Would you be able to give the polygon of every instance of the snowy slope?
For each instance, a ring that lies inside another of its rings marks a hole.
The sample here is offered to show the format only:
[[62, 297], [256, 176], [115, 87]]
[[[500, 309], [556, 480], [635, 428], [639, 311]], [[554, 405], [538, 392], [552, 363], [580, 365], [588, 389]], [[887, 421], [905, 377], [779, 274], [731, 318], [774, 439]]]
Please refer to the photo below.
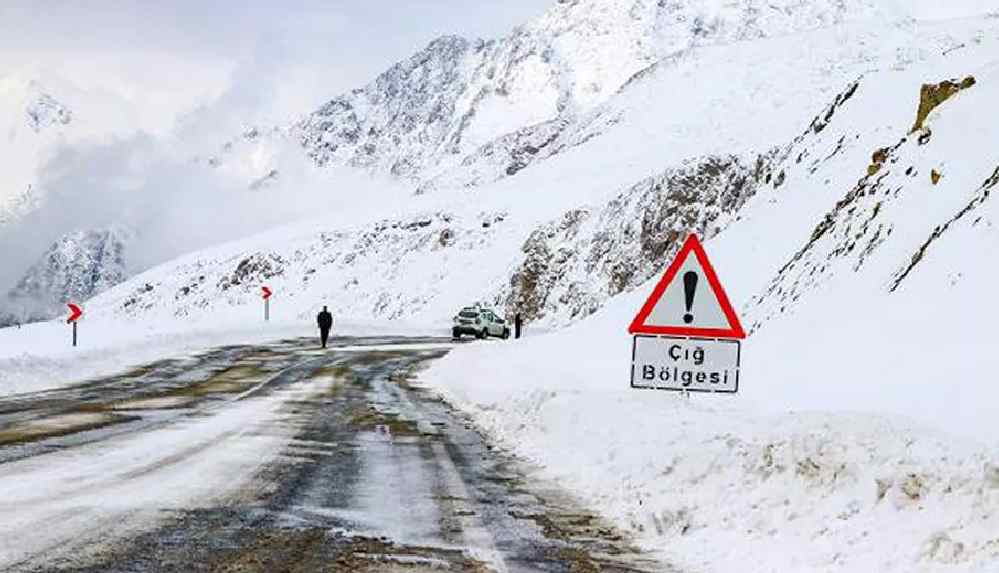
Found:
[[[803, 239], [866, 172], [873, 151], [898, 142], [912, 124], [923, 78], [945, 79], [955, 68], [970, 73], [988, 64], [993, 43], [977, 28], [993, 20], [969, 20], [902, 36], [908, 46], [936, 46], [899, 63], [894, 49], [879, 48], [888, 55], [880, 70], [869, 68], [876, 63], [852, 49], [840, 52], [842, 37], [871, 41], [874, 32], [864, 27], [809, 33], [814, 43], [825, 48], [840, 67], [830, 74], [825, 59], [817, 68], [788, 47], [800, 41], [796, 36], [707, 51], [681, 66], [661, 69], [629, 87], [614, 104], [620, 117], [611, 132], [524, 172], [522, 176], [481, 188], [475, 197], [445, 192], [402, 200], [388, 212], [357, 199], [367, 212], [345, 227], [334, 223], [295, 226], [276, 237], [234, 246], [222, 257], [204, 257], [190, 270], [168, 266], [135, 283], [134, 292], [165, 277], [169, 294], [204, 280], [214, 285], [192, 309], [187, 296], [142, 295], [143, 305], [193, 317], [223, 306], [252, 304], [256, 283], [234, 293], [216, 286], [254, 253], [282, 261], [280, 275], [255, 277], [273, 282], [296, 303], [289, 310], [305, 315], [324, 298], [340, 313], [361, 319], [410, 317], [445, 321], [455, 306], [480, 298], [555, 324], [590, 313], [611, 296], [635, 287], [660, 269], [686, 233], [695, 230], [710, 237], [744, 215], [739, 207], [758, 193], [763, 210], [785, 220], [784, 201], [805, 209], [779, 225], [796, 233], [773, 240], [801, 248]], [[808, 82], [772, 85], [765, 74], [753, 73], [727, 90], [713, 88], [711, 98], [675, 99], [670, 110], [657, 109], [655, 97], [665, 87], [698, 71], [704, 90], [729, 73], [723, 61], [741, 69], [765, 53], [775, 76], [795, 71]], [[794, 254], [782, 247], [754, 273], [758, 289]], [[747, 109], [746, 89], [766, 90], [774, 99]], [[101, 301], [121, 313], [130, 295], [117, 294]], [[910, 186], [925, 183], [932, 166], [921, 165], [922, 177], [904, 176]], [[751, 120], [735, 121], [730, 110], [752, 109]], [[951, 51], [959, 33], [970, 37], [967, 47]], [[768, 124], [768, 137], [759, 137], [756, 120]], [[421, 277], [400, 289], [399, 276]], [[201, 266], [211, 271], [203, 280]]]
[[[671, 394], [629, 390], [630, 340], [625, 330], [652, 287], [653, 281], [614, 299], [593, 317], [558, 332], [508, 345], [484, 345], [455, 351], [423, 378], [473, 415], [486, 431], [601, 508], [673, 561], [704, 571], [995, 571], [999, 562], [999, 483], [997, 474], [993, 335], [989, 327], [997, 319], [993, 295], [999, 285], [990, 255], [997, 247], [994, 195], [999, 182], [999, 126], [985, 110], [999, 97], [999, 33], [992, 18], [965, 27], [959, 22], [925, 26], [931, 38], [954, 45], [881, 70], [871, 70], [849, 84], [776, 156], [769, 185], [754, 193], [721, 233], [705, 232], [697, 220], [675, 227], [677, 233], [694, 228], [711, 237], [706, 246], [729, 294], [754, 332], [744, 344], [740, 394], [735, 397], [692, 396], [688, 401]], [[550, 241], [570, 253], [554, 293], [609, 283], [600, 273], [584, 273], [590, 254], [577, 246], [594, 243], [585, 236], [552, 234]], [[969, 74], [977, 80], [932, 110], [919, 129], [915, 129], [923, 84], [962, 83]], [[492, 365], [485, 380], [466, 376], [481, 363]], [[590, 216], [609, 220], [616, 211], [613, 201]], [[605, 261], [634, 260], [624, 247]]]

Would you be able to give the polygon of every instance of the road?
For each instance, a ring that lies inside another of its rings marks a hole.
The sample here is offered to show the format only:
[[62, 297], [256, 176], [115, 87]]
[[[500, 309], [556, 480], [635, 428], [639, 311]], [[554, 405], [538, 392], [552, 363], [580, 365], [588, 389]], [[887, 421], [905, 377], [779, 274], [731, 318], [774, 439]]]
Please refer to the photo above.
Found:
[[0, 570], [99, 572], [180, 571], [186, 572], [425, 571], [511, 572], [646, 572], [672, 570], [640, 554], [622, 535], [563, 492], [536, 479], [525, 464], [493, 448], [469, 421], [429, 391], [412, 384], [416, 371], [449, 351], [451, 342], [438, 338], [336, 338], [328, 350], [317, 349], [312, 340], [288, 340], [265, 346], [233, 346], [152, 364], [117, 376], [51, 391], [0, 399]]

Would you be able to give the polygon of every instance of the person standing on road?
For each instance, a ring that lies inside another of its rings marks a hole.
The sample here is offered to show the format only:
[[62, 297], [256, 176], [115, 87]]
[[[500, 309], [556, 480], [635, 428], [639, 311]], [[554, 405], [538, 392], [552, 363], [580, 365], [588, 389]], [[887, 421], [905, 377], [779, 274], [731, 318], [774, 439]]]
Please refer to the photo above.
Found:
[[521, 337], [522, 325], [522, 318], [519, 312], [515, 314], [514, 322], [515, 332], [515, 339], [519, 339]]
[[317, 321], [320, 331], [320, 333], [322, 348], [326, 348], [329, 335], [333, 323], [333, 319], [326, 306], [324, 306], [322, 311], [317, 315]]

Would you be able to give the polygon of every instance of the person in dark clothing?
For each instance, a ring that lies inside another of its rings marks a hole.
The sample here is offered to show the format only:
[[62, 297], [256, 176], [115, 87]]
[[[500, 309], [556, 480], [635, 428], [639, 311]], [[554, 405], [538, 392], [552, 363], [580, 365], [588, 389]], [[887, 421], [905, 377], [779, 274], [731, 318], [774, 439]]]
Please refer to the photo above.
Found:
[[514, 320], [515, 334], [515, 338], [518, 339], [521, 337], [522, 325], [522, 318], [520, 313], [516, 313]]
[[324, 306], [322, 311], [317, 315], [317, 320], [320, 331], [321, 342], [323, 348], [326, 348], [329, 335], [333, 323], [333, 319], [326, 306]]

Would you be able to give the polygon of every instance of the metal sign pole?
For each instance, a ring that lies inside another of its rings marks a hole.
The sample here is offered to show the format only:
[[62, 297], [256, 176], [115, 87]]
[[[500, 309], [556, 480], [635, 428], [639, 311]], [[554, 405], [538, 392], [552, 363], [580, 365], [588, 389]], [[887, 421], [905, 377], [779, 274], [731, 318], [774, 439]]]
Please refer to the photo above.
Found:
[[269, 298], [265, 300], [265, 321], [269, 321]]
[[73, 329], [72, 327], [73, 333], [72, 331], [73, 343], [72, 341], [73, 347], [77, 347], [77, 322], [74, 321], [72, 324]]

